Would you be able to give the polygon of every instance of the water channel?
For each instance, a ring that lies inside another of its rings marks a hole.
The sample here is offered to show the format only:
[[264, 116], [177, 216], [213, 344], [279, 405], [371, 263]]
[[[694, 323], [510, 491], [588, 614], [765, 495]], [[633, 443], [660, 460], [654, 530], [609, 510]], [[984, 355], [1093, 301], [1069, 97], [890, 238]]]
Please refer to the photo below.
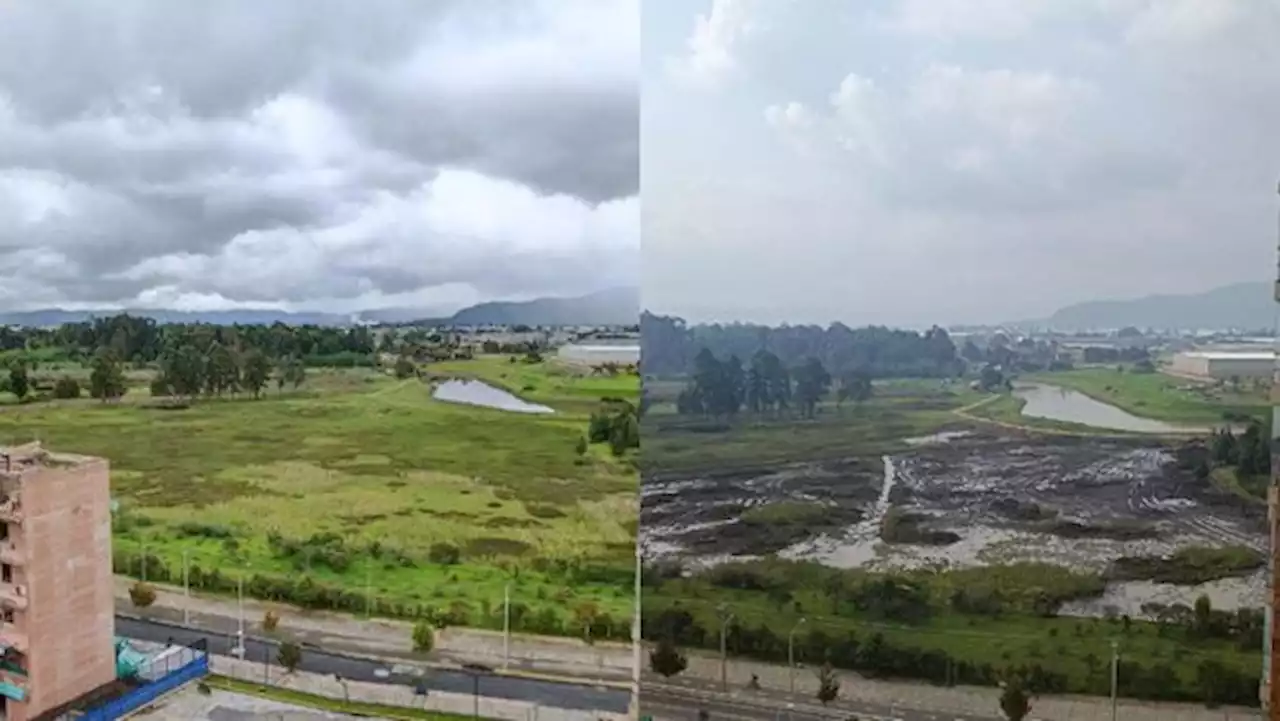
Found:
[[1025, 402], [1021, 412], [1023, 416], [1080, 424], [1101, 429], [1141, 433], [1162, 434], [1187, 432], [1188, 428], [1134, 415], [1119, 408], [1094, 399], [1080, 392], [1055, 386], [1040, 384], [1016, 386], [1014, 394]]
[[476, 380], [455, 380], [446, 380], [437, 386], [432, 394], [435, 399], [446, 402], [486, 407], [510, 412], [536, 414], [544, 414], [555, 413], [554, 409], [547, 406], [527, 402], [506, 391]]

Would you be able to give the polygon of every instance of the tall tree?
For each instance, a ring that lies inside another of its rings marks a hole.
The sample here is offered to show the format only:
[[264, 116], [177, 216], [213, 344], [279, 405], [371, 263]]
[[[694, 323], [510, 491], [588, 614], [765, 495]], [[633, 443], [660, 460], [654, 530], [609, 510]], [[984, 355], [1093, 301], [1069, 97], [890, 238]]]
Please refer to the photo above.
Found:
[[23, 362], [19, 361], [12, 364], [9, 371], [8, 386], [9, 391], [21, 401], [27, 396], [30, 390], [30, 381], [26, 364]]
[[796, 372], [795, 395], [805, 417], [811, 419], [815, 417], [818, 403], [829, 393], [832, 378], [820, 361], [815, 357], [810, 357]]
[[272, 370], [271, 362], [263, 352], [256, 348], [250, 348], [242, 357], [241, 381], [244, 389], [250, 392], [255, 399], [259, 398], [270, 377]]
[[102, 348], [95, 354], [90, 375], [90, 396], [105, 401], [122, 397], [127, 389], [127, 384], [119, 358], [114, 350], [107, 348]]

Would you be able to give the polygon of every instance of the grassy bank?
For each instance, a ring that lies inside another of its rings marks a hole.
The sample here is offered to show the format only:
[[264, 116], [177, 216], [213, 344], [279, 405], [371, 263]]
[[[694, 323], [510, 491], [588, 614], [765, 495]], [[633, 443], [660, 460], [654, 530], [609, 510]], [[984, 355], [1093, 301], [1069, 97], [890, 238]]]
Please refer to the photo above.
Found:
[[432, 616], [458, 625], [500, 625], [504, 585], [511, 583], [514, 619], [527, 629], [547, 633], [578, 633], [574, 613], [599, 616], [603, 634], [624, 633], [629, 596], [637, 479], [630, 458], [614, 458], [606, 448], [591, 445], [581, 457], [576, 450], [601, 395], [636, 397], [636, 378], [584, 377], [548, 364], [527, 364], [489, 357], [429, 367], [434, 375], [482, 378], [557, 409], [555, 414], [529, 415], [435, 401], [427, 383], [364, 370], [313, 372], [303, 391], [258, 399], [212, 400], [171, 408], [140, 403], [29, 404], [0, 412], [0, 443], [39, 439], [48, 446], [111, 459], [113, 495], [121, 504], [114, 535], [118, 572], [180, 582], [182, 557], [190, 558], [193, 585], [217, 592], [233, 591], [242, 576], [248, 592], [263, 598], [362, 611], [372, 595], [375, 610], [395, 615]]

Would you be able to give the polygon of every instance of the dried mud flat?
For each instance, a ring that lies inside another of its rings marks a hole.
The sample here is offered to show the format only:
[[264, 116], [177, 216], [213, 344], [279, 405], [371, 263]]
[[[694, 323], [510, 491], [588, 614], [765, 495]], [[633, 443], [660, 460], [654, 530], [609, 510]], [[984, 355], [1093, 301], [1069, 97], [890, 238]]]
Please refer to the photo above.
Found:
[[[1205, 490], [1195, 479], [1185, 449], [1148, 439], [1034, 438], [985, 434], [952, 434], [909, 440], [910, 451], [888, 457], [858, 457], [696, 477], [647, 477], [642, 485], [641, 542], [646, 558], [678, 558], [688, 566], [775, 554], [840, 567], [891, 570], [931, 566], [964, 567], [1035, 561], [1100, 572], [1119, 556], [1160, 556], [1188, 546], [1243, 546], [1266, 550], [1265, 510]], [[1116, 612], [1140, 615], [1143, 603], [1189, 603], [1204, 592], [1222, 609], [1261, 605], [1265, 590], [1265, 571], [1246, 578], [1232, 578], [1192, 587], [1136, 582], [1112, 583], [1103, 599], [1073, 605], [1063, 611], [1091, 615]], [[760, 526], [742, 522], [751, 509], [780, 503], [823, 507], [822, 523], [808, 524], [799, 538], [795, 528], [762, 534]], [[880, 539], [881, 521], [890, 508], [909, 514], [923, 531], [954, 534], [946, 545], [886, 543]]]

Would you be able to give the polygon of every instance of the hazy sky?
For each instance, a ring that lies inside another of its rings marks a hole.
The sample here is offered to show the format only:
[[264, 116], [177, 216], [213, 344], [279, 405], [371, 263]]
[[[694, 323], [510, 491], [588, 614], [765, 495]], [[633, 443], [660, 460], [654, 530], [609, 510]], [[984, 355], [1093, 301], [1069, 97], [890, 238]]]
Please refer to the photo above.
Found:
[[338, 310], [388, 305], [451, 306], [488, 298], [573, 293], [637, 281], [639, 248], [638, 143], [639, 10], [636, 0], [349, 0], [176, 2], [172, 0], [8, 0], [0, 3], [0, 309], [111, 304], [203, 309], [268, 304]]
[[643, 7], [642, 129], [643, 285], [645, 307], [699, 319], [920, 324], [993, 321], [1038, 317], [1078, 300], [1202, 290], [1231, 282], [1274, 279], [1280, 147], [1280, 4], [1274, 0], [906, 0], [898, 3], [815, 0], [645, 0]]

